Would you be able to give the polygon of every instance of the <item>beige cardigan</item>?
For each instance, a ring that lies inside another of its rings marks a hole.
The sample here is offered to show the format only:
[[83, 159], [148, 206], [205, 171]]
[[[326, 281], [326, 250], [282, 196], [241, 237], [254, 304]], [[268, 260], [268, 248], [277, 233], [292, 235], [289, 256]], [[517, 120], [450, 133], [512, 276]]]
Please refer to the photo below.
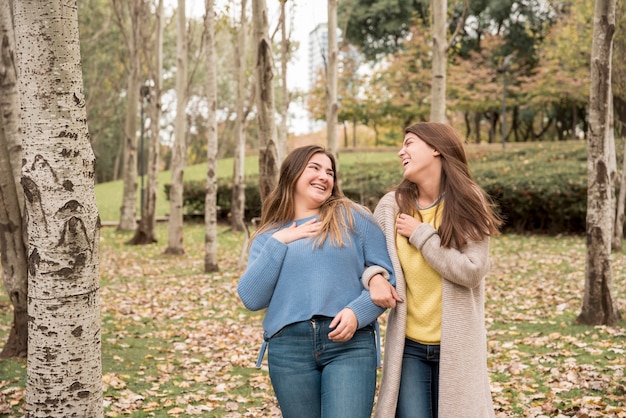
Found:
[[[410, 242], [421, 251], [428, 263], [443, 276], [443, 285], [439, 391], [439, 418], [474, 418], [495, 417], [488, 376], [486, 330], [484, 322], [484, 278], [489, 268], [489, 239], [469, 243], [460, 249], [440, 247], [440, 236], [430, 224], [422, 223], [410, 237]], [[382, 378], [375, 413], [376, 418], [390, 418], [395, 416], [401, 371], [402, 357], [404, 346], [407, 311], [406, 304], [400, 303], [390, 312], [386, 331]], [[375, 210], [374, 216], [385, 234], [389, 253], [395, 270], [396, 288], [401, 298], [406, 301], [406, 283], [398, 257], [395, 242], [395, 223], [399, 208], [395, 201], [394, 192], [390, 192], [381, 199]]]

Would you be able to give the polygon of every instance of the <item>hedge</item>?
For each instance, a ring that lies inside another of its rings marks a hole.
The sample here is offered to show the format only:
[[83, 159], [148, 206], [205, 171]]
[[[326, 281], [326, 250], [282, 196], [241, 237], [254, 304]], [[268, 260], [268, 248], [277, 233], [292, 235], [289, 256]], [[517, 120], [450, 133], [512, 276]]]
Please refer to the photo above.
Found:
[[[498, 151], [476, 149], [468, 153], [470, 168], [476, 181], [494, 200], [501, 215], [505, 220], [504, 231], [554, 234], [567, 233], [581, 233], [585, 232], [587, 191], [587, 165], [586, 142], [576, 141], [568, 144], [542, 143]], [[373, 210], [381, 197], [402, 179], [401, 168], [396, 160], [386, 163], [362, 163], [340, 168], [341, 188], [347, 196]], [[184, 205], [187, 214], [204, 214], [205, 181], [189, 181], [184, 183]], [[257, 176], [248, 176], [246, 180], [246, 219], [260, 216], [261, 204]], [[226, 220], [230, 209], [232, 183], [221, 178], [218, 183], [219, 220]]]

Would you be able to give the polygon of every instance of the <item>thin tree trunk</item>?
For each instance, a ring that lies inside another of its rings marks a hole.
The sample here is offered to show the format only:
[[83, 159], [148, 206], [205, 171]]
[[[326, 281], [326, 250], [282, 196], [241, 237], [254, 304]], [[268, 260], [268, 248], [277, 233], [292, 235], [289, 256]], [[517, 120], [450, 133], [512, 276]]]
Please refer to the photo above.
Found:
[[278, 161], [276, 139], [277, 135], [275, 123], [274, 110], [273, 62], [272, 53], [272, 48], [268, 33], [268, 22], [267, 9], [265, 0], [252, 0], [253, 9], [254, 37], [256, 44], [256, 49], [257, 103], [257, 109], [259, 129], [259, 169], [260, 191], [263, 200], [278, 183]]
[[99, 313], [99, 236], [100, 224], [94, 190], [95, 159], [89, 139], [82, 76], [76, 1], [56, 0], [45, 2], [30, 0], [17, 0], [15, 4], [15, 25], [17, 58], [20, 75], [18, 82], [22, 112], [23, 148], [22, 178], [28, 223], [28, 298], [29, 334], [26, 391], [26, 416], [66, 417], [74, 416], [99, 418], [103, 416], [100, 318]]
[[21, 139], [18, 127], [20, 109], [17, 87], [17, 66], [14, 60], [14, 34], [11, 9], [9, 2], [0, 2], [0, 9], [0, 177], [0, 243], [0, 256], [3, 280], [8, 295], [13, 307], [13, 321], [9, 335], [0, 357], [26, 357], [27, 353], [28, 320], [27, 309], [27, 271], [24, 216], [24, 198], [20, 183], [22, 154]]
[[277, 147], [277, 153], [278, 163], [282, 162], [286, 154], [286, 147], [288, 132], [288, 112], [290, 101], [290, 96], [287, 84], [288, 61], [290, 54], [290, 41], [287, 33], [286, 18], [286, 6], [287, 0], [280, 0], [280, 14], [279, 23], [281, 30], [281, 82], [280, 86], [281, 90], [281, 96], [280, 111], [281, 119]]
[[185, 125], [186, 119], [185, 111], [187, 100], [186, 96], [187, 58], [185, 0], [178, 0], [177, 19], [177, 58], [176, 81], [176, 93], [177, 99], [176, 104], [175, 139], [172, 151], [171, 184], [169, 196], [170, 202], [168, 247], [164, 250], [166, 254], [184, 254], [183, 239], [183, 179], [186, 160], [186, 129]]
[[214, 0], [206, 0], [205, 4], [206, 12], [204, 24], [206, 37], [205, 47], [207, 66], [207, 92], [208, 110], [207, 125], [208, 129], [207, 150], [207, 162], [208, 168], [207, 172], [205, 206], [205, 248], [204, 271], [207, 273], [219, 271], [217, 252], [217, 175], [218, 163], [217, 159], [218, 143], [216, 111], [217, 111], [217, 77], [215, 43], [215, 23]]
[[337, 84], [337, 63], [338, 53], [337, 30], [337, 8], [338, 0], [328, 0], [328, 32], [327, 36], [328, 46], [328, 58], [326, 74], [326, 83], [327, 95], [326, 99], [327, 139], [328, 149], [337, 159], [338, 155], [338, 142], [337, 127], [338, 121]]
[[117, 228], [119, 230], [130, 231], [136, 229], [137, 171], [137, 107], [139, 103], [139, 76], [140, 66], [139, 41], [141, 30], [141, 0], [132, 0], [130, 7], [130, 18], [131, 28], [128, 42], [129, 58], [129, 68], [127, 86], [127, 108], [124, 134], [123, 163], [123, 188], [122, 205], [120, 211], [120, 221]]
[[611, 246], [613, 252], [621, 253], [622, 249], [625, 212], [626, 190], [626, 137], [622, 137], [623, 149], [622, 173], [619, 188], [619, 196], [617, 200], [617, 206], [615, 222], [613, 230], [613, 237]]
[[143, 245], [157, 242], [155, 230], [156, 226], [156, 204], [158, 188], [158, 182], [159, 160], [161, 103], [163, 56], [163, 24], [164, 14], [163, 0], [159, 0], [156, 12], [155, 43], [154, 47], [155, 53], [155, 60], [152, 79], [154, 86], [144, 86], [142, 91], [146, 96], [150, 113], [150, 133], [147, 164], [147, 183], [145, 192], [142, 197], [141, 219], [133, 237], [128, 243], [134, 245]]
[[231, 231], [236, 232], [245, 231], [245, 185], [244, 181], [245, 163], [245, 123], [247, 115], [244, 109], [244, 94], [246, 81], [247, 31], [247, 0], [241, 0], [240, 24], [235, 56], [235, 63], [237, 78], [237, 95], [236, 99], [237, 113], [234, 132], [236, 145], [235, 150], [233, 172], [233, 187], [231, 201]]
[[433, 122], [446, 122], [446, 72], [447, 50], [448, 46], [446, 37], [447, 33], [447, 0], [435, 0], [430, 2], [433, 15], [432, 74], [431, 96], [432, 102], [431, 106], [430, 119]]
[[609, 171], [609, 147], [607, 131], [609, 124], [609, 96], [610, 92], [612, 40], [615, 29], [615, 0], [596, 0], [595, 6], [591, 64], [591, 77], [589, 121], [588, 172], [587, 226], [587, 241], [585, 285], [582, 310], [575, 322], [593, 325], [614, 325], [619, 317], [611, 292], [612, 282], [612, 273], [610, 255], [613, 213], [611, 209], [611, 181]]

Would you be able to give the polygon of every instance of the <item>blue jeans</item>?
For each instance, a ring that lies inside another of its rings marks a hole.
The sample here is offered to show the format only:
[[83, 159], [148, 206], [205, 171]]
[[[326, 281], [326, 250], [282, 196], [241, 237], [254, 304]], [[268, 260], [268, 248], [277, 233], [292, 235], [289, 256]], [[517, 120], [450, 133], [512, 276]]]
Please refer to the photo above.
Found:
[[396, 418], [438, 418], [438, 394], [440, 345], [424, 345], [406, 338], [403, 359], [400, 386], [396, 414]]
[[357, 331], [350, 341], [339, 343], [331, 341], [328, 337], [331, 318], [322, 317], [289, 325], [270, 338], [268, 346], [268, 362], [271, 381], [284, 418], [370, 418], [372, 410], [376, 385], [376, 351], [374, 330], [373, 326], [367, 326]]

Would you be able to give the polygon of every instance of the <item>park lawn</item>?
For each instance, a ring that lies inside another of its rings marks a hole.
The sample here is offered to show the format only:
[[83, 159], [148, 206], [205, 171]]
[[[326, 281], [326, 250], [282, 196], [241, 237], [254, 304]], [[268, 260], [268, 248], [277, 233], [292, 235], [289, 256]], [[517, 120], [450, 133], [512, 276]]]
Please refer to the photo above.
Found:
[[[101, 220], [109, 223], [119, 221], [123, 186], [122, 180], [97, 184], [95, 188], [96, 200]], [[381, 163], [392, 160], [398, 160], [396, 151], [388, 151], [374, 152], [349, 152], [341, 153], [339, 159], [341, 168], [365, 163]], [[164, 185], [171, 183], [171, 171], [161, 171], [158, 176], [158, 181], [156, 217], [165, 217], [170, 211], [168, 198], [165, 193]], [[201, 181], [207, 178], [207, 164], [196, 164], [184, 168], [184, 181]], [[232, 178], [233, 172], [233, 158], [225, 158], [218, 161], [218, 178]], [[251, 155], [246, 157], [246, 175], [258, 175], [258, 156]], [[141, 217], [140, 206], [142, 179], [138, 176], [137, 185], [137, 216]], [[144, 188], [147, 187], [147, 177], [144, 176], [143, 181]]]
[[[278, 416], [265, 362], [260, 370], [253, 365], [262, 339], [261, 323], [262, 313], [245, 311], [236, 295], [237, 280], [242, 270], [238, 263], [244, 241], [244, 233], [232, 233], [224, 224], [218, 227], [220, 273], [203, 274], [204, 225], [188, 222], [185, 227], [185, 254], [181, 256], [162, 255], [168, 241], [166, 224], [157, 225], [159, 242], [153, 245], [133, 247], [124, 244], [133, 234], [106, 227], [101, 230], [101, 305], [104, 400], [106, 416], [157, 417], [209, 416], [213, 417]], [[626, 394], [626, 337], [624, 320], [616, 327], [593, 327], [573, 324], [580, 309], [584, 284], [585, 238], [580, 236], [561, 236], [507, 235], [493, 238], [491, 246], [492, 268], [486, 283], [486, 312], [488, 332], [488, 363], [495, 406], [499, 417], [560, 417], [587, 416], [626, 417], [624, 402]], [[25, 360], [0, 360], [0, 416], [22, 416], [24, 406]], [[614, 296], [622, 313], [626, 311], [626, 254], [613, 255]], [[0, 298], [0, 340], [6, 339], [11, 319], [8, 299], [3, 294]]]

